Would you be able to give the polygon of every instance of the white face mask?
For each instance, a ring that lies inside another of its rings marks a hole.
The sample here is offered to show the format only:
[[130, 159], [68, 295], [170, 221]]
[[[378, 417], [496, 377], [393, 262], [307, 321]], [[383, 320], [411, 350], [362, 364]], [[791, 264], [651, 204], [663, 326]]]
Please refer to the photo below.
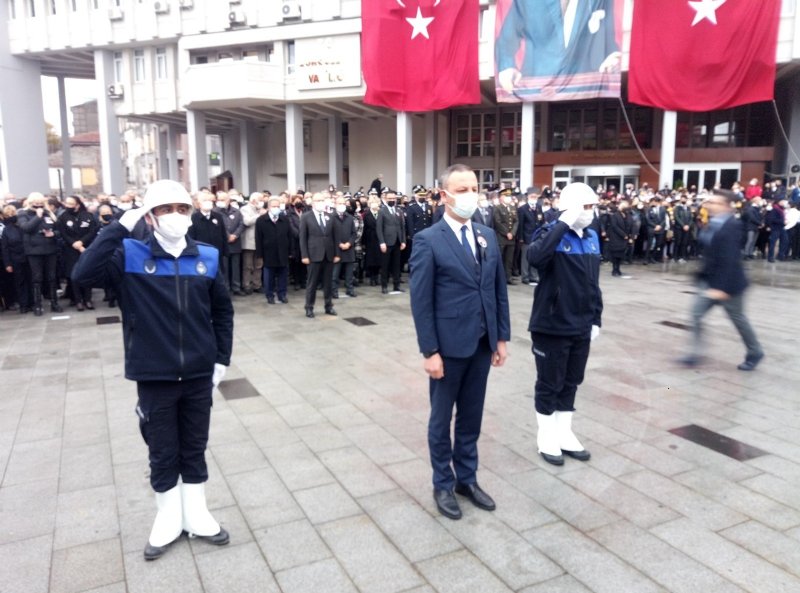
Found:
[[346, 212], [346, 205], [337, 205], [336, 208], [336, 212], [340, 214], [342, 214]]
[[200, 203], [200, 210], [205, 213], [206, 213], [210, 212], [213, 208], [214, 205], [212, 201], [207, 200]]
[[286, 205], [282, 203], [282, 204], [279, 205], [279, 211], [285, 211]]
[[216, 203], [215, 204], [217, 208], [224, 209], [226, 208], [226, 206], [225, 202], [220, 200], [221, 201], [216, 201]]
[[280, 215], [281, 209], [278, 207], [272, 207], [268, 209], [271, 216], [276, 217]]
[[543, 213], [545, 213], [551, 210], [551, 207], [549, 206], [543, 206], [542, 209]]
[[583, 210], [575, 222], [572, 228], [577, 231], [580, 231], [587, 227], [592, 223], [593, 219], [593, 210]]
[[169, 243], [173, 244], [184, 239], [189, 228], [192, 224], [190, 216], [181, 214], [177, 212], [167, 214], [156, 217], [157, 226], [154, 231]]
[[319, 202], [314, 202], [313, 204], [313, 208], [315, 212], [324, 212], [325, 208], [325, 203], [321, 201]]
[[130, 210], [132, 207], [132, 203], [130, 202], [121, 202], [117, 205], [121, 210], [126, 211]]
[[479, 201], [479, 206], [482, 208], [487, 208], [488, 206], [488, 201], [484, 199]]
[[469, 220], [477, 208], [478, 204], [478, 194], [473, 192], [458, 194], [452, 194], [446, 190], [444, 190], [447, 195], [455, 199], [455, 203], [451, 207], [454, 213], [461, 218]]

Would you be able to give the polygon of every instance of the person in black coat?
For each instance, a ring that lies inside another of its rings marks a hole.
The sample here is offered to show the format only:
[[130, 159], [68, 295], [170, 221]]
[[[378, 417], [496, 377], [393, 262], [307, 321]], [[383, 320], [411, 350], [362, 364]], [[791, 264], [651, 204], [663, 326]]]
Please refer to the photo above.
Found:
[[346, 294], [351, 297], [357, 297], [353, 284], [354, 270], [356, 258], [355, 248], [356, 238], [356, 229], [352, 215], [347, 212], [347, 200], [344, 196], [336, 198], [336, 212], [331, 216], [334, 247], [334, 253], [340, 260], [333, 265], [332, 298], [338, 298], [338, 290], [341, 274], [344, 273]]
[[30, 271], [24, 249], [24, 242], [23, 233], [17, 223], [18, 219], [16, 206], [8, 205], [3, 208], [3, 227], [0, 239], [0, 249], [2, 253], [2, 265], [5, 272], [11, 276], [14, 300], [9, 299], [5, 304], [7, 309], [15, 300], [20, 314], [28, 313], [31, 309]]
[[321, 193], [315, 193], [312, 198], [312, 209], [304, 213], [300, 218], [300, 247], [302, 259], [302, 263], [308, 266], [308, 276], [305, 300], [305, 307], [306, 317], [313, 318], [317, 286], [321, 279], [323, 285], [325, 309], [325, 313], [333, 316], [337, 315], [332, 302], [332, 276], [333, 264], [337, 263], [339, 258], [335, 254], [332, 229], [332, 222], [329, 215], [324, 212], [326, 196]]
[[612, 264], [612, 277], [622, 277], [622, 273], [620, 268], [622, 260], [629, 246], [633, 241], [633, 223], [629, 213], [629, 205], [627, 201], [623, 200], [616, 206], [612, 205], [610, 210], [607, 229], [608, 245], [608, 254]]
[[701, 362], [703, 348], [702, 339], [702, 320], [708, 311], [716, 305], [720, 305], [724, 309], [739, 333], [746, 348], [746, 358], [737, 368], [743, 371], [753, 371], [764, 356], [764, 352], [744, 311], [744, 293], [748, 285], [742, 264], [741, 251], [742, 224], [733, 214], [733, 204], [737, 198], [733, 191], [716, 189], [703, 204], [709, 215], [709, 224], [702, 230], [699, 240], [703, 245], [702, 266], [698, 274], [698, 288], [691, 311], [693, 329], [689, 354], [679, 361], [686, 366], [695, 367]]
[[59, 251], [57, 217], [53, 208], [40, 192], [32, 192], [28, 197], [28, 207], [18, 213], [18, 224], [23, 232], [23, 238], [24, 248], [31, 272], [31, 278], [33, 293], [33, 305], [34, 315], [39, 316], [43, 315], [42, 300], [43, 284], [47, 283], [47, 289], [50, 299], [52, 312], [62, 312], [63, 308], [59, 305], [57, 290], [58, 286], [57, 273], [58, 253]]
[[764, 219], [760, 197], [754, 197], [745, 205], [742, 211], [741, 220], [744, 226], [745, 237], [744, 256], [748, 259], [754, 259], [754, 251], [759, 232], [764, 227]]
[[304, 204], [303, 197], [298, 195], [294, 197], [292, 204], [285, 211], [290, 227], [289, 271], [295, 290], [306, 289], [307, 270], [306, 266], [301, 262], [302, 257], [300, 252], [299, 239], [299, 234], [300, 218], [306, 209]]
[[480, 195], [478, 205], [478, 207], [471, 218], [472, 222], [478, 223], [488, 227], [494, 230], [493, 207], [488, 200], [485, 193]]
[[268, 202], [268, 212], [258, 218], [255, 224], [255, 257], [263, 260], [263, 281], [264, 293], [269, 304], [274, 304], [276, 291], [280, 303], [288, 303], [287, 295], [288, 273], [291, 231], [290, 224], [287, 216], [281, 213], [279, 198], [271, 198]]
[[400, 285], [401, 265], [401, 253], [406, 247], [406, 236], [404, 215], [397, 204], [397, 196], [395, 192], [390, 191], [385, 194], [385, 203], [378, 212], [377, 221], [377, 232], [380, 250], [382, 254], [381, 263], [381, 285], [383, 294], [387, 294], [389, 277], [391, 272], [393, 284], [393, 290], [397, 292], [401, 291]]
[[71, 279], [72, 271], [80, 256], [93, 241], [98, 231], [98, 222], [94, 215], [90, 214], [79, 196], [72, 195], [67, 197], [64, 202], [65, 209], [58, 218], [58, 227], [63, 243], [62, 255], [63, 259], [64, 273], [68, 280], [65, 294], [70, 300], [70, 305], [74, 305], [79, 312], [85, 309], [94, 309], [91, 293], [92, 287], [84, 285], [80, 286], [74, 285]]
[[370, 196], [368, 204], [369, 208], [363, 214], [364, 229], [362, 239], [364, 250], [364, 267], [371, 286], [378, 286], [378, 278], [381, 266], [381, 256], [380, 243], [377, 232], [377, 220], [380, 208], [380, 200], [375, 196]]
[[203, 191], [199, 197], [199, 209], [194, 211], [191, 216], [192, 225], [189, 227], [188, 236], [196, 241], [208, 244], [216, 248], [219, 254], [221, 269], [228, 251], [228, 236], [223, 215], [214, 210], [214, 198], [212, 194]]

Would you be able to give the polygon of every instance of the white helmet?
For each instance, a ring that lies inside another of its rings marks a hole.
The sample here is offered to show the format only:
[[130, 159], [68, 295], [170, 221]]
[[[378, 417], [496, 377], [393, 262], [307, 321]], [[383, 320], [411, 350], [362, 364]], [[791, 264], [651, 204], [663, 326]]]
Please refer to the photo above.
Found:
[[143, 203], [143, 207], [146, 211], [150, 211], [155, 207], [168, 204], [186, 204], [193, 207], [193, 203], [186, 189], [178, 182], [171, 180], [160, 180], [151, 184], [148, 188], [145, 195]]
[[591, 187], [584, 183], [578, 182], [574, 182], [565, 186], [560, 193], [559, 209], [564, 210], [578, 209], [582, 210], [585, 205], [590, 204], [597, 204], [599, 200], [597, 193]]

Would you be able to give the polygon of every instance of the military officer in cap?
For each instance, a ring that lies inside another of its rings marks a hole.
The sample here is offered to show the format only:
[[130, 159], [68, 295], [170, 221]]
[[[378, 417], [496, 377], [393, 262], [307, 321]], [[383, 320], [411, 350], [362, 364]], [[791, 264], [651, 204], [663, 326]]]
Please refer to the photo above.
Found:
[[418, 184], [413, 187], [412, 192], [415, 200], [409, 204], [406, 210], [407, 246], [408, 258], [413, 248], [413, 239], [415, 234], [431, 226], [432, 222], [432, 210], [428, 202], [428, 191], [421, 185]]
[[493, 210], [494, 229], [496, 233], [498, 242], [501, 252], [505, 270], [507, 283], [512, 284], [516, 283], [512, 277], [514, 255], [516, 244], [516, 238], [518, 231], [518, 217], [516, 208], [513, 205], [513, 190], [510, 188], [506, 188], [501, 191], [501, 197], [500, 202]]
[[[77, 285], [112, 286], [118, 296], [123, 318], [126, 378], [137, 382], [140, 431], [149, 449], [150, 482], [156, 493], [157, 514], [144, 551], [145, 560], [158, 559], [184, 531], [216, 545], [228, 544], [230, 535], [214, 519], [207, 509], [204, 486], [209, 476], [204, 456], [208, 438], [213, 387], [217, 386], [230, 362], [233, 330], [233, 309], [216, 248], [196, 241], [186, 235], [191, 225], [192, 201], [183, 186], [174, 181], [162, 180], [149, 185], [142, 208], [129, 210], [117, 221], [110, 223], [83, 254], [73, 270], [73, 280]], [[131, 238], [131, 232], [143, 217], [153, 232], [143, 241]]]

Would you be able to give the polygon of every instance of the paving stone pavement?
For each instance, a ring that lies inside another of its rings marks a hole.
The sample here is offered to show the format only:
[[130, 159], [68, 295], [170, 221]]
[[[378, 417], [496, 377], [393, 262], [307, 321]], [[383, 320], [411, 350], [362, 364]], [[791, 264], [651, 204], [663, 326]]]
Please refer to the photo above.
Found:
[[[304, 318], [301, 292], [291, 292], [289, 305], [268, 305], [261, 295], [236, 299], [234, 357], [221, 392], [215, 392], [209, 450], [208, 504], [231, 535], [231, 545], [219, 548], [183, 538], [159, 561], [146, 564], [141, 556], [155, 510], [148, 479], [147, 453], [134, 416], [135, 385], [124, 379], [120, 324], [97, 325], [95, 318], [119, 314], [101, 304], [95, 312], [66, 311], [67, 319], [2, 314], [0, 324], [0, 593], [317, 592], [407, 593], [440, 592], [601, 593], [800, 592], [800, 378], [797, 312], [800, 308], [800, 264], [749, 262], [753, 281], [746, 307], [768, 356], [753, 374], [736, 371], [744, 350], [730, 322], [717, 310], [707, 317], [709, 355], [705, 365], [688, 371], [674, 362], [686, 345], [692, 266], [631, 266], [632, 280], [611, 278], [607, 265], [602, 270], [605, 309], [601, 336], [593, 345], [585, 383], [579, 390], [574, 428], [594, 455], [588, 464], [568, 459], [563, 467], [550, 466], [537, 457], [532, 392], [535, 370], [526, 328], [533, 292], [529, 286], [509, 286], [513, 338], [506, 367], [491, 370], [480, 450], [479, 481], [499, 504], [494, 514], [478, 510], [462, 499], [464, 518], [456, 523], [438, 515], [432, 499], [426, 437], [428, 386], [416, 345], [407, 294], [382, 296], [377, 288], [360, 287], [358, 298], [337, 300], [338, 317]], [[742, 462], [668, 431], [693, 423], [767, 452]], [[363, 316], [376, 324], [358, 327], [345, 319]]]

